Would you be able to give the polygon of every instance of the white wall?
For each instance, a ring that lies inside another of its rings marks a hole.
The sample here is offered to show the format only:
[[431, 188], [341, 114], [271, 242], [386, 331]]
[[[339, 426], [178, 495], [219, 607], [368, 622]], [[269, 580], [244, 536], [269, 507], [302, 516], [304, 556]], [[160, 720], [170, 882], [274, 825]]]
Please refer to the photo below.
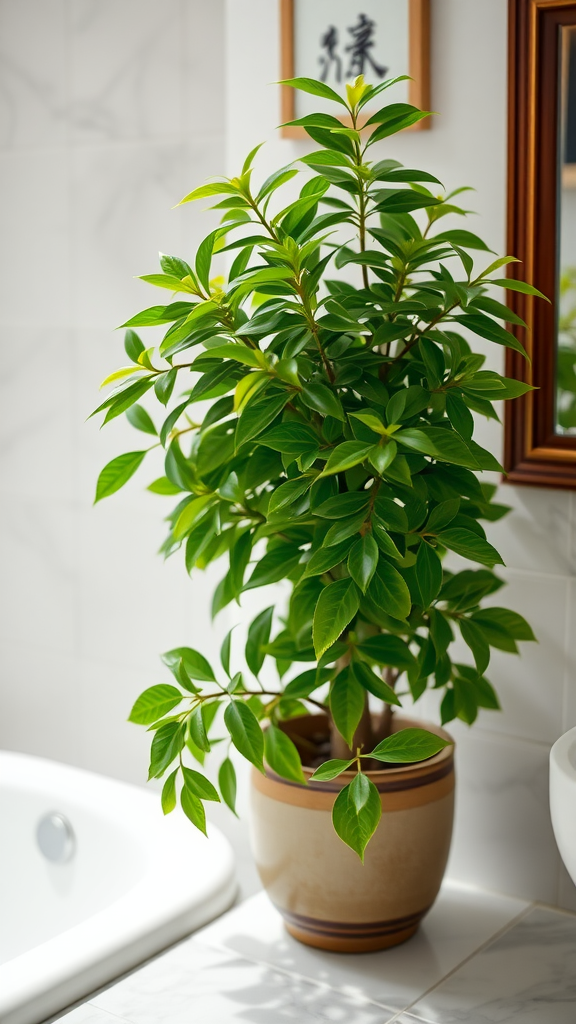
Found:
[[[567, 493], [503, 486], [500, 499], [513, 506], [513, 514], [491, 529], [491, 538], [503, 554], [507, 567], [503, 573], [509, 583], [502, 600], [529, 618], [540, 640], [538, 647], [524, 643], [522, 660], [496, 653], [489, 673], [501, 696], [502, 714], [484, 712], [471, 731], [459, 723], [452, 730], [458, 742], [459, 799], [456, 833], [450, 869], [455, 876], [506, 891], [576, 908], [576, 892], [561, 868], [549, 822], [547, 791], [547, 761], [550, 744], [566, 729], [576, 724], [574, 597], [576, 562], [574, 497]], [[432, 0], [432, 109], [439, 112], [430, 131], [406, 133], [393, 139], [381, 152], [436, 174], [448, 188], [471, 184], [478, 192], [466, 194], [466, 204], [479, 213], [466, 225], [480, 233], [497, 252], [505, 251], [507, 55], [507, 0]], [[273, 132], [280, 119], [278, 88], [271, 84], [280, 78], [278, 8], [274, 0], [227, 0], [227, 49], [228, 173], [237, 173], [245, 154], [260, 141], [270, 140], [257, 165], [262, 175], [298, 157], [309, 148], [306, 142], [279, 139]], [[500, 428], [479, 424], [479, 440], [499, 454], [502, 447]], [[502, 353], [493, 349], [489, 358], [494, 368], [502, 368]], [[431, 700], [423, 712], [437, 714]]]
[[122, 493], [92, 508], [95, 483], [100, 468], [117, 453], [147, 448], [149, 438], [118, 419], [100, 433], [98, 420], [84, 421], [101, 399], [98, 384], [112, 369], [127, 362], [118, 325], [140, 309], [159, 301], [157, 291], [134, 278], [158, 270], [157, 250], [189, 256], [212, 225], [194, 205], [172, 209], [183, 195], [210, 175], [221, 172], [224, 158], [223, 3], [187, 0], [0, 0], [0, 338], [3, 370], [0, 380], [0, 562], [3, 568], [0, 613], [0, 744], [144, 782], [149, 736], [125, 721], [134, 698], [146, 685], [166, 679], [158, 653], [185, 642], [215, 652], [203, 579], [191, 585], [180, 559], [165, 563], [155, 554], [164, 536], [162, 519], [173, 502], [145, 493], [144, 486], [163, 471], [158, 460], [142, 471]]
[[[271, 137], [280, 117], [275, 79], [279, 78], [277, 0], [227, 0], [225, 44], [223, 3], [183, 0], [0, 0], [0, 339], [3, 371], [0, 381], [0, 560], [3, 582], [0, 609], [0, 745], [72, 762], [140, 783], [145, 775], [148, 737], [124, 722], [134, 696], [145, 686], [165, 678], [157, 653], [184, 642], [215, 653], [225, 622], [211, 628], [207, 607], [211, 580], [189, 582], [179, 558], [164, 564], [154, 554], [162, 539], [163, 500], [141, 490], [149, 478], [145, 470], [117, 496], [92, 508], [95, 479], [102, 465], [120, 451], [139, 449], [146, 438], [125, 425], [110, 425], [101, 434], [95, 421], [83, 422], [98, 400], [97, 384], [112, 367], [123, 363], [121, 337], [112, 328], [156, 298], [134, 275], [154, 271], [157, 250], [188, 256], [210, 225], [197, 208], [170, 209], [187, 190], [224, 167], [224, 105], [228, 115], [228, 168], [234, 173], [251, 145]], [[574, 498], [558, 492], [504, 487], [503, 498], [514, 506], [514, 515], [491, 531], [508, 565], [506, 601], [531, 619], [541, 643], [526, 647], [523, 659], [495, 658], [492, 675], [505, 707], [501, 716], [484, 714], [471, 732], [458, 725], [459, 813], [451, 871], [491, 887], [576, 907], [574, 891], [561, 871], [548, 819], [546, 769], [549, 744], [576, 721], [574, 579], [576, 565]], [[433, 108], [441, 112], [430, 132], [407, 134], [393, 142], [393, 154], [410, 165], [427, 167], [449, 185], [472, 184], [478, 229], [498, 251], [505, 242], [506, 1], [433, 0]], [[305, 144], [277, 140], [261, 155], [261, 173], [304, 152]], [[483, 427], [481, 440], [499, 451], [500, 431]], [[234, 839], [244, 856], [246, 825], [230, 825]]]

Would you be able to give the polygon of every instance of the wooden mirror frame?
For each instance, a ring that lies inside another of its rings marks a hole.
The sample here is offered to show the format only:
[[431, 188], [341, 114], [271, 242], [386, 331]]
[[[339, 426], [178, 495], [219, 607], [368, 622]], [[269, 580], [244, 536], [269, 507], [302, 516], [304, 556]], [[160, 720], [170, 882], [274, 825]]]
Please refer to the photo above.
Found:
[[576, 25], [576, 0], [509, 0], [508, 241], [508, 251], [523, 262], [509, 266], [510, 276], [529, 281], [552, 300], [550, 304], [513, 291], [508, 291], [508, 304], [527, 322], [529, 329], [512, 328], [525, 346], [531, 359], [531, 365], [517, 353], [507, 350], [506, 373], [534, 385], [539, 389], [506, 405], [504, 465], [509, 483], [576, 489], [576, 437], [555, 434], [556, 364], [557, 342], [558, 174], [559, 28], [564, 25]]

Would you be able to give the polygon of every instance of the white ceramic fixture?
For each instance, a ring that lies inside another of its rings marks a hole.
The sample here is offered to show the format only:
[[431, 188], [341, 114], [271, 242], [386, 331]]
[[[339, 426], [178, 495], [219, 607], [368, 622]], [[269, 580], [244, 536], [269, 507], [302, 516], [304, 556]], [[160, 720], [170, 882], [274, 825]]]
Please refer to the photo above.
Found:
[[576, 726], [559, 738], [552, 747], [550, 754], [550, 806], [552, 823], [558, 848], [565, 865], [572, 879], [576, 885]]
[[207, 840], [178, 810], [164, 818], [157, 794], [69, 766], [19, 754], [0, 753], [0, 1019], [3, 1024], [37, 1024], [220, 914], [232, 904], [236, 891], [232, 850], [226, 839], [213, 827]]

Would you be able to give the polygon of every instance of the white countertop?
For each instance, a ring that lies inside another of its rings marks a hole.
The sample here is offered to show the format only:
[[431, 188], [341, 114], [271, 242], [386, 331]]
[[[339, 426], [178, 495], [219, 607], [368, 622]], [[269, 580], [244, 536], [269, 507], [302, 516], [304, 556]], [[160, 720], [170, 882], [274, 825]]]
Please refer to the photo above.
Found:
[[401, 946], [377, 953], [353, 955], [322, 952], [302, 945], [286, 934], [280, 917], [263, 893], [246, 901], [206, 927], [62, 1017], [61, 1024], [264, 1024], [339, 1022], [343, 1024], [439, 1024], [507, 1022], [522, 1024], [573, 1024], [576, 1020], [576, 915], [447, 881], [436, 903], [414, 938]]

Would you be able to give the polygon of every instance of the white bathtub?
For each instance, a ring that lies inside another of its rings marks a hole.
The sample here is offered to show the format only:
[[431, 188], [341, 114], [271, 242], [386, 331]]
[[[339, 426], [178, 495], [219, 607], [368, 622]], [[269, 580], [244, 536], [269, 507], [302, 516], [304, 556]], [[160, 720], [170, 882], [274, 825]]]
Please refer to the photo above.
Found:
[[[0, 1019], [3, 1024], [36, 1024], [223, 912], [234, 900], [236, 889], [232, 851], [226, 839], [213, 827], [208, 841], [177, 810], [164, 819], [157, 794], [68, 766], [20, 754], [0, 753]], [[74, 852], [66, 863], [50, 862], [41, 852], [35, 835], [40, 819], [55, 812], [65, 816], [74, 831]]]

